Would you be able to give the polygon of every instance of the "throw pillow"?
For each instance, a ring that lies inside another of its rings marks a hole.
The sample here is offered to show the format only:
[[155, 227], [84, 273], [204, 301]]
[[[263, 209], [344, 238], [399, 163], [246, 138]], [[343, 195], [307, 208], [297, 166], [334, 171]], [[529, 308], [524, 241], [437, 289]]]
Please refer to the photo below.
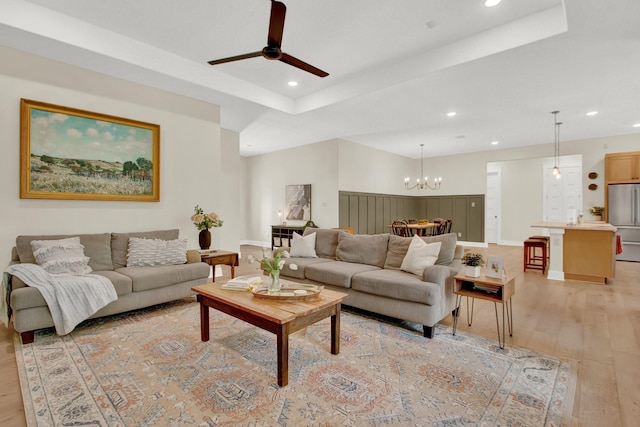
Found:
[[414, 236], [411, 241], [409, 248], [401, 266], [401, 270], [406, 271], [419, 276], [422, 276], [425, 268], [434, 265], [438, 257], [441, 246], [441, 242], [429, 243], [424, 242], [419, 236]]
[[151, 239], [131, 237], [129, 240], [126, 267], [155, 266], [160, 266], [184, 264], [187, 260], [186, 249], [186, 240], [179, 239], [171, 240]]
[[316, 232], [312, 233], [305, 236], [302, 236], [296, 232], [293, 232], [293, 237], [291, 249], [290, 253], [292, 257], [318, 258], [315, 250], [316, 238]]
[[80, 242], [80, 237], [73, 237], [71, 238], [52, 240], [34, 240], [30, 242], [36, 262], [46, 271], [51, 274], [58, 275], [68, 275], [87, 274], [93, 270], [88, 264], [90, 259], [84, 255], [84, 247]]

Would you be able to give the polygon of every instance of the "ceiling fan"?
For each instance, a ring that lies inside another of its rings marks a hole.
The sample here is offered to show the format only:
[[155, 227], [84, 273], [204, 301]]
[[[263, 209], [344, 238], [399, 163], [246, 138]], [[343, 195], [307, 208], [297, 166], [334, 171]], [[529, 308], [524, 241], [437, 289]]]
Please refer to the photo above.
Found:
[[282, 51], [281, 47], [286, 11], [286, 6], [281, 2], [272, 0], [271, 12], [269, 26], [267, 45], [260, 51], [230, 57], [226, 58], [208, 61], [209, 65], [215, 65], [240, 60], [261, 56], [269, 60], [278, 60], [320, 77], [325, 77], [330, 74], [313, 66]]

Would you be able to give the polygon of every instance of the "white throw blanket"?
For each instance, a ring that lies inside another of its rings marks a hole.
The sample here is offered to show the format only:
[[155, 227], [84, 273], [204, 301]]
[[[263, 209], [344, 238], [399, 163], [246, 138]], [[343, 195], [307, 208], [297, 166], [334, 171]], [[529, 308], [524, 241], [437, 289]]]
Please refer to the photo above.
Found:
[[12, 265], [7, 268], [6, 272], [19, 278], [30, 286], [36, 288], [40, 291], [48, 305], [58, 335], [65, 335], [69, 333], [80, 323], [88, 318], [100, 309], [118, 298], [114, 287], [110, 280], [105, 277], [93, 274], [60, 276], [51, 275], [40, 266], [36, 264], [25, 263]]

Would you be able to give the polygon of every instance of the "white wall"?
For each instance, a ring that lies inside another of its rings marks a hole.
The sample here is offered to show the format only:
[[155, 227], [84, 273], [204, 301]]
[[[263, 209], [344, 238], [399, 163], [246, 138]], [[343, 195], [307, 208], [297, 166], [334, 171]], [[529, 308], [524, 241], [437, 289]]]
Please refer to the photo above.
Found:
[[[0, 128], [2, 132], [0, 142], [0, 181], [2, 188], [0, 195], [0, 257], [8, 262], [17, 235], [40, 234], [68, 234], [118, 231], [122, 232], [172, 228], [179, 228], [181, 237], [188, 239], [190, 248], [197, 248], [197, 231], [189, 219], [197, 203], [207, 211], [217, 211], [226, 222], [222, 228], [213, 230], [214, 246], [232, 249], [239, 249], [239, 235], [236, 227], [241, 227], [242, 217], [239, 213], [240, 200], [229, 196], [231, 191], [239, 191], [237, 187], [223, 189], [219, 182], [237, 182], [242, 169], [232, 167], [241, 163], [237, 148], [237, 139], [222, 146], [218, 106], [164, 92], [4, 48], [0, 48]], [[19, 198], [20, 124], [20, 97], [158, 124], [161, 128], [160, 155], [160, 202], [135, 202], [23, 199]]]
[[340, 139], [338, 151], [338, 191], [346, 191], [400, 195], [406, 193], [404, 186], [404, 179], [408, 176], [414, 179], [418, 177], [420, 170], [420, 165], [416, 160], [375, 149], [359, 144]]
[[[271, 225], [278, 224], [278, 209], [284, 212], [285, 190], [286, 185], [311, 184], [311, 219], [319, 226], [325, 228], [338, 227], [338, 141], [333, 140], [247, 158], [247, 189], [249, 196], [247, 211], [249, 212], [244, 241], [268, 245], [271, 237]], [[303, 225], [305, 221], [287, 221], [288, 225]]]

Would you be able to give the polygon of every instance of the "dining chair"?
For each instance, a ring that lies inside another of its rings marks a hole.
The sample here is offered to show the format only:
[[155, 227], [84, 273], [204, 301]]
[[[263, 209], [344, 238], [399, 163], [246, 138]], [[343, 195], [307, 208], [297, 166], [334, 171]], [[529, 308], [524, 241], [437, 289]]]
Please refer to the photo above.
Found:
[[[408, 231], [410, 236], [413, 236], [418, 233], [417, 232], [418, 230], [412, 228], [408, 228]], [[414, 218], [412, 218], [406, 220], [407, 224], [417, 224], [418, 222], [418, 220]]]
[[404, 220], [394, 220], [392, 223], [392, 231], [394, 235], [405, 237], [411, 237], [409, 230], [407, 226], [407, 222]]

